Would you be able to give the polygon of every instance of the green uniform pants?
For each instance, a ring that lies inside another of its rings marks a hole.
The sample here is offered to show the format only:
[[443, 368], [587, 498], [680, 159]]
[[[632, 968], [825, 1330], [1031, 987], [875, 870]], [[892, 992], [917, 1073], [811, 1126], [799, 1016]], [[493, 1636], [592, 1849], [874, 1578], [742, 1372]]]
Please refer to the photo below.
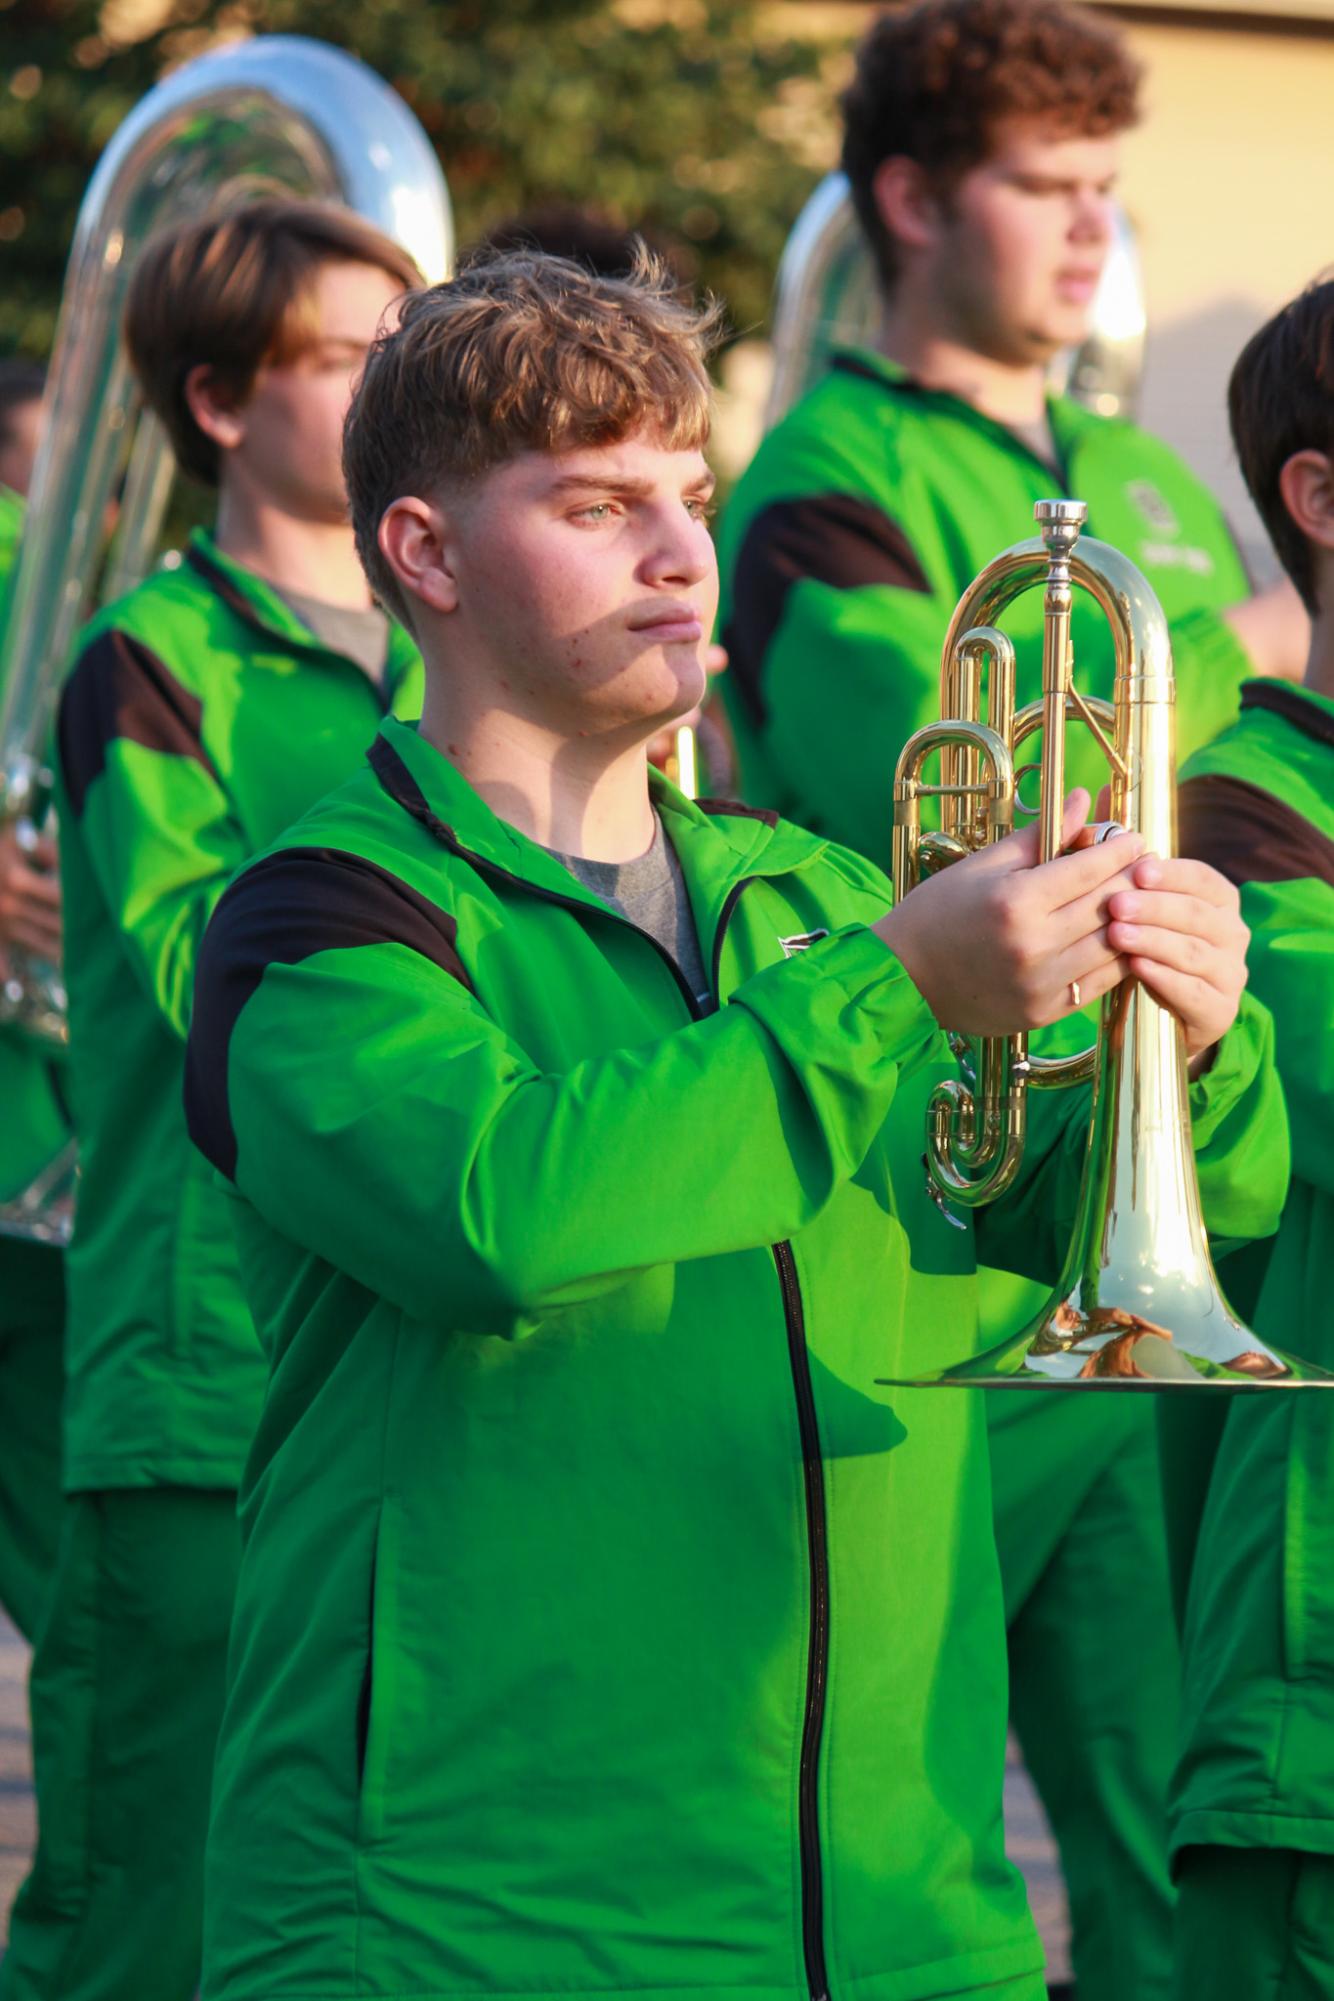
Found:
[[162, 1488], [79, 1494], [68, 1498], [56, 1574], [34, 1654], [31, 1694], [39, 1834], [35, 1863], [14, 1904], [7, 1955], [0, 1966], [0, 2001], [191, 2001], [200, 1976], [202, 1878], [213, 1756], [223, 1700], [226, 1650], [239, 1547], [234, 1493]]
[[1178, 1904], [1175, 1943], [1173, 2001], [1328, 2001], [1334, 1997], [1334, 1856], [1297, 1851], [1194, 1846], [1182, 1851], [1178, 1865]]
[[1153, 1400], [1136, 1397], [987, 1392], [996, 1532], [1006, 1599], [1011, 1678], [1011, 1720], [1059, 1846], [1071, 1910], [1073, 1970], [1078, 2001], [1166, 2001], [1170, 1980], [1173, 1896], [1167, 1870], [1165, 1799], [1176, 1751], [1179, 1650], [1172, 1612]]
[[55, 1249], [0, 1239], [0, 1605], [25, 1637], [32, 1640], [54, 1570], [63, 1509], [60, 1480], [60, 1421], [63, 1386], [63, 1258]]

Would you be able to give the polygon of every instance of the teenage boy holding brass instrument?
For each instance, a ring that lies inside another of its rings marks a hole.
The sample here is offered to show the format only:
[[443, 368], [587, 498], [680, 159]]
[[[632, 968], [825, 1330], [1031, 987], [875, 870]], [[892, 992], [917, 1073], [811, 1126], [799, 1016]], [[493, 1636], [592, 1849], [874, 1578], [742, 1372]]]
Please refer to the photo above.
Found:
[[[1178, 1889], [1175, 2001], [1206, 1994], [1227, 2001], [1263, 1994], [1275, 2001], [1326, 2001], [1334, 1990], [1334, 1415], [1322, 1398], [1305, 1395], [1230, 1405], [1213, 1467], [1193, 1571], [1184, 1640], [1183, 1754], [1171, 1796], [1171, 1838]], [[1252, 1316], [1258, 1332], [1281, 1330], [1327, 1367], [1334, 1359], [1334, 1301], [1329, 1284], [1329, 1247], [1334, 1227], [1334, 283], [1323, 282], [1293, 301], [1253, 337], [1238, 361], [1230, 384], [1231, 429], [1243, 475], [1282, 561], [1313, 617], [1312, 642], [1303, 685], [1246, 684], [1239, 721], [1187, 765], [1181, 795], [1182, 851], [1206, 858], [1238, 885], [1252, 938], [1248, 959], [1252, 989], [1271, 1009], [1292, 1127], [1293, 1183]]]
[[[974, 1225], [956, 1230], [926, 1197], [920, 1166], [926, 1097], [953, 1063], [938, 1024], [976, 1032], [1060, 1017], [1072, 978], [1093, 998], [1134, 968], [1185, 1022], [1205, 1204], [1225, 1236], [1271, 1228], [1286, 1173], [1264, 1012], [1239, 1000], [1244, 940], [1233, 893], [1207, 868], [1145, 857], [1134, 834], [1036, 866], [1036, 838], [1021, 834], [931, 880], [895, 910], [876, 866], [759, 810], [685, 799], [646, 766], [648, 741], [700, 698], [717, 582], [709, 530], [707, 324], [647, 263], [623, 281], [517, 253], [414, 296], [370, 357], [347, 423], [345, 461], [358, 543], [377, 594], [410, 622], [427, 664], [421, 727], [386, 721], [362, 771], [237, 877], [202, 945], [185, 1078], [190, 1133], [234, 1189], [242, 1269], [271, 1372], [242, 1494], [242, 1561], [207, 1867], [206, 2001], [487, 1994], [1040, 1999], [1041, 1951], [1001, 1838], [1006, 1672], [981, 1406], [974, 1398], [878, 1389], [874, 1378], [954, 1355], [975, 1330]], [[1089, 1104], [1080, 1090], [1043, 1097], [1017, 1188], [976, 1222], [989, 1254], [1051, 1276], [1065, 1246]], [[1065, 839], [1077, 837], [1088, 794], [1071, 795]]]
[[183, 468], [217, 490], [216, 531], [194, 537], [184, 559], [100, 612], [84, 636], [61, 699], [56, 744], [73, 1100], [83, 1162], [78, 1211], [69, 1254], [64, 1456], [65, 1518], [54, 1584], [34, 1660], [31, 1694], [40, 1839], [33, 1869], [16, 1900], [0, 1981], [3, 2001], [188, 2001], [198, 1983], [202, 1851], [237, 1553], [234, 1495], [258, 1410], [265, 1367], [236, 1275], [228, 1202], [188, 1145], [179, 1097], [198, 941], [226, 882], [245, 859], [348, 771], [388, 706], [420, 699], [416, 649], [372, 607], [347, 523], [338, 447], [352, 377], [390, 303], [419, 276], [405, 251], [351, 212], [276, 196], [170, 229], [142, 250], [128, 293], [126, 334], [133, 366]]
[[[1229, 721], [1248, 673], [1299, 673], [1307, 621], [1290, 585], [1255, 600], [1216, 503], [1166, 446], [1133, 427], [1046, 395], [1047, 363], [1084, 337], [1109, 241], [1120, 136], [1137, 118], [1138, 71], [1111, 27], [1058, 0], [929, 0], [870, 29], [845, 100], [844, 164], [885, 303], [879, 348], [836, 355], [828, 376], [767, 436], [723, 519], [721, 637], [732, 659], [724, 690], [740, 753], [742, 792], [884, 861], [889, 856], [893, 766], [910, 733], [939, 715], [940, 648], [958, 597], [1001, 547], [1028, 534], [1035, 501], [1062, 493], [1089, 504], [1088, 533], [1121, 549], [1149, 579], [1172, 625], [1180, 748], [1188, 752]], [[1075, 1984], [1081, 2001], [1163, 2001], [1169, 1977], [1171, 1908], [1163, 1803], [1174, 1750], [1178, 1655], [1160, 1513], [1154, 1414], [1143, 1401], [990, 1397], [996, 1523], [1010, 1632], [1013, 1721], [1059, 1842], [1072, 1906]], [[1111, 636], [1100, 610], [1078, 594], [1072, 627], [1078, 684], [1084, 695], [1111, 696]], [[1032, 592], [1004, 620], [1017, 649], [1019, 704], [1040, 693], [1041, 593]], [[1009, 1279], [985, 1282], [982, 1312], [994, 1340], [1018, 1328], [1042, 1301]], [[1107, 773], [1084, 730], [1071, 731], [1068, 770], [1096, 790]], [[1146, 1699], [1125, 1704], [1120, 1662], [1130, 1654]], [[1093, 1039], [1087, 1020], [1060, 1047]]]

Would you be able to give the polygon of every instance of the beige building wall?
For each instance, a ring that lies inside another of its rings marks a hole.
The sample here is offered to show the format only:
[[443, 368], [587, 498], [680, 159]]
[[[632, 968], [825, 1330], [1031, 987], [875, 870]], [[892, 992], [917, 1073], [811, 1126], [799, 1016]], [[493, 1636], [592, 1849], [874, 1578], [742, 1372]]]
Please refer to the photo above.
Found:
[[1225, 391], [1230, 368], [1244, 341], [1279, 305], [1334, 262], [1334, 31], [1334, 23], [1256, 25], [1255, 16], [1224, 26], [1222, 10], [1212, 9], [1209, 23], [1142, 21], [1120, 9], [1127, 34], [1148, 71], [1145, 124], [1128, 139], [1122, 192], [1142, 249], [1150, 332], [1141, 416], [1145, 425], [1170, 441], [1219, 495], [1261, 574], [1273, 574], [1272, 558], [1237, 471], [1227, 438]]

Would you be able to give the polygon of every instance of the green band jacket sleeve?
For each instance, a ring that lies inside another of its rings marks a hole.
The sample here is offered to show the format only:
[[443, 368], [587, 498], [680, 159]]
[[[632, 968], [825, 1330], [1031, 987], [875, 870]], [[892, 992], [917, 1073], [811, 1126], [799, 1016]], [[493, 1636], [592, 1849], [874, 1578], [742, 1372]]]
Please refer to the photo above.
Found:
[[[1204, 1843], [1334, 1851], [1334, 1397], [1304, 1393], [1243, 1401], [1230, 1410], [1216, 1460], [1193, 1570], [1187, 1617], [1183, 1753], [1172, 1803], [1172, 1847]], [[1260, 681], [1246, 686], [1241, 720], [1188, 766], [1182, 792], [1182, 845], [1226, 872], [1241, 887], [1243, 916], [1251, 927], [1250, 986], [1273, 1010], [1277, 1059], [1292, 1125], [1293, 1180], [1255, 1310], [1257, 1331], [1328, 1367], [1334, 1366], [1334, 1303], [1330, 1267], [1334, 1218], [1334, 700]]]
[[[185, 1092], [193, 1138], [234, 1187], [243, 1275], [273, 1371], [242, 1494], [245, 1547], [210, 1857], [208, 2001], [293, 2001], [358, 1981], [364, 1994], [844, 1994], [910, 2001], [1035, 1974], [1039, 1955], [1000, 1841], [1004, 1652], [979, 1402], [877, 1388], [876, 1376], [944, 1360], [975, 1341], [973, 1242], [930, 1204], [919, 1169], [925, 1100], [950, 1059], [923, 1003], [867, 924], [885, 909], [888, 888], [874, 866], [758, 812], [655, 795], [684, 873], [717, 1008], [701, 1011], [658, 946], [496, 817], [413, 730], [387, 723], [363, 772], [243, 873], [220, 905], [202, 951]], [[1244, 1121], [1265, 1093], [1262, 1035], [1212, 1089]], [[1055, 1134], [1033, 1173], [1060, 1179]]]
[[[1058, 464], [1047, 464], [1007, 429], [950, 395], [925, 390], [880, 356], [862, 352], [840, 355], [826, 378], [766, 437], [725, 512], [720, 541], [720, 634], [731, 660], [722, 685], [740, 751], [744, 794], [885, 862], [890, 847], [890, 783], [906, 737], [939, 714], [939, 651], [962, 590], [1005, 546], [1034, 535], [1033, 504], [1043, 498], [1071, 494], [1089, 503], [1088, 533], [1120, 548], [1148, 576], [1170, 620], [1178, 682], [1179, 750], [1183, 756], [1231, 720], [1249, 661], [1221, 613], [1249, 593], [1243, 567], [1214, 500], [1165, 445], [1127, 424], [1096, 417], [1067, 400], [1048, 405]], [[1073, 629], [1079, 686], [1084, 693], [1110, 697], [1113, 667], [1110, 635], [1101, 613], [1077, 592]], [[1019, 703], [1041, 694], [1041, 592], [1032, 592], [1004, 620], [1018, 651]], [[1081, 730], [1070, 740], [1069, 780], [1099, 788], [1106, 774]]]
[[324, 648], [267, 587], [198, 536], [185, 559], [100, 614], [84, 635], [61, 698], [57, 728], [58, 798], [71, 1038], [70, 1084], [83, 1161], [78, 1216], [70, 1252], [65, 1474], [69, 1488], [169, 1483], [235, 1485], [257, 1411], [263, 1364], [237, 1280], [227, 1201], [188, 1144], [180, 1109], [181, 1076], [198, 946], [212, 910], [237, 868], [355, 765], [391, 699], [419, 701], [416, 650], [396, 634], [381, 689], [351, 661]]

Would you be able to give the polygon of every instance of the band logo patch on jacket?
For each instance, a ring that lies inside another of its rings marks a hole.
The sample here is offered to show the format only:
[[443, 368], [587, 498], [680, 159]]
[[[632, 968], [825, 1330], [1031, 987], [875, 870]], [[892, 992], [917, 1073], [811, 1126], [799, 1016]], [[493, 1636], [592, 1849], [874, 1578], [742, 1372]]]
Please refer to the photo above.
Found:
[[810, 932], [783, 937], [778, 940], [785, 958], [789, 959], [806, 950], [813, 944], [830, 935], [827, 928], [820, 928]]
[[1181, 524], [1178, 516], [1164, 495], [1149, 480], [1139, 479], [1129, 483], [1125, 490], [1128, 498], [1154, 531], [1155, 539], [1143, 541], [1139, 546], [1139, 559], [1146, 568], [1169, 568], [1184, 569], [1201, 576], [1213, 575], [1215, 560], [1208, 550], [1180, 542]]

